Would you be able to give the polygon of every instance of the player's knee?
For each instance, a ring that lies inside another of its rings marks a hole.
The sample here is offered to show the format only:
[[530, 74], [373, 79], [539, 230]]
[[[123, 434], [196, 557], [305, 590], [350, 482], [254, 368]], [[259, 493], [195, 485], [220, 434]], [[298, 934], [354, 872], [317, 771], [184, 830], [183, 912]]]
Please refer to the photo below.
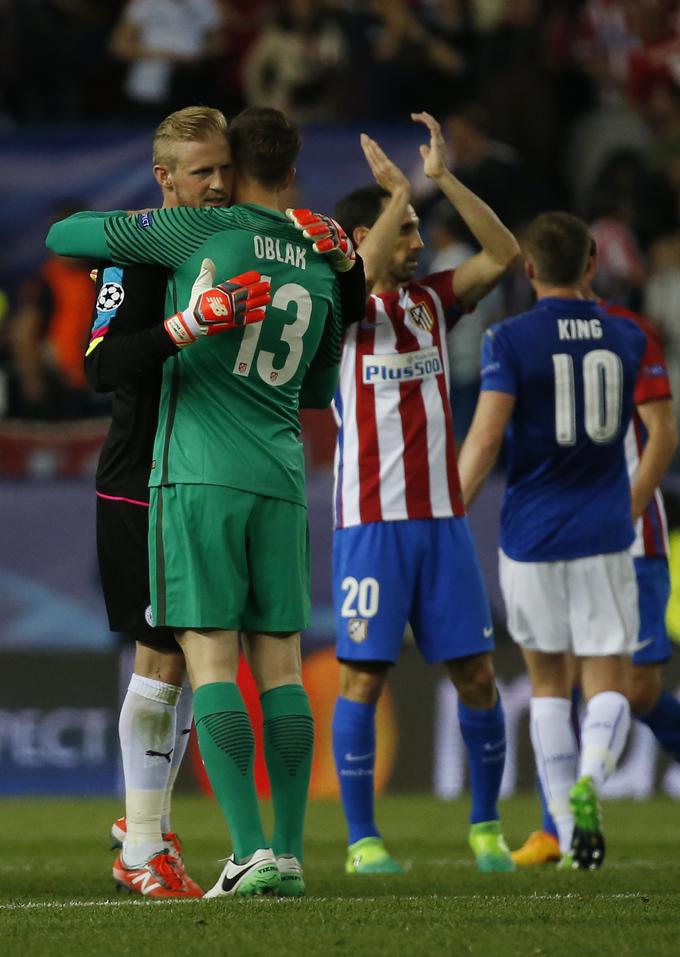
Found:
[[369, 704], [373, 704], [378, 701], [386, 679], [388, 669], [387, 665], [370, 665], [362, 667], [341, 663], [340, 692], [341, 696], [353, 701]]
[[164, 650], [137, 642], [134, 670], [136, 674], [169, 684], [179, 686], [183, 684], [186, 671], [184, 655], [178, 648], [176, 651]]
[[447, 669], [461, 701], [469, 707], [480, 709], [488, 709], [494, 705], [496, 698], [496, 681], [492, 662], [489, 656], [485, 655], [459, 661], [447, 662]]

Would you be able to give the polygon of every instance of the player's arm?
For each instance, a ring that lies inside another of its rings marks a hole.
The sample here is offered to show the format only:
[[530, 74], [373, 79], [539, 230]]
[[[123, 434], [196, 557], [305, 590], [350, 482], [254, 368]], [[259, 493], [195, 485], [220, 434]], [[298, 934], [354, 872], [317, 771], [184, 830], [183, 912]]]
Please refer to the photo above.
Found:
[[678, 444], [677, 424], [673, 409], [669, 377], [661, 342], [652, 327], [638, 316], [635, 322], [645, 335], [645, 350], [639, 367], [635, 385], [635, 406], [648, 434], [631, 487], [632, 510], [633, 520], [637, 521], [649, 503], [654, 493], [667, 471]]
[[480, 395], [471, 425], [462, 447], [459, 458], [459, 469], [463, 499], [467, 508], [473, 502], [497, 460], [503, 441], [506, 428], [511, 419], [515, 404], [515, 396], [509, 393], [490, 391], [482, 391]]
[[[87, 211], [79, 212], [52, 224], [46, 238], [46, 247], [58, 255], [75, 256], [96, 260], [110, 260], [103, 223], [108, 219], [127, 215], [123, 210], [109, 212]], [[85, 250], [80, 254], [79, 249]]]
[[634, 523], [640, 518], [668, 470], [678, 445], [678, 429], [671, 398], [647, 402], [636, 407], [648, 434], [647, 441], [631, 486], [632, 510]]
[[305, 238], [311, 240], [314, 253], [328, 261], [336, 273], [341, 299], [342, 325], [347, 326], [364, 319], [366, 296], [367, 296], [364, 263], [361, 257], [355, 253], [353, 244], [339, 223], [324, 214], [315, 213], [308, 209], [299, 209], [287, 208], [286, 215], [303, 234]]
[[372, 174], [377, 184], [387, 191], [390, 195], [381, 214], [371, 228], [361, 240], [361, 256], [364, 262], [366, 278], [366, 294], [370, 293], [377, 279], [382, 275], [390, 261], [398, 240], [405, 212], [411, 200], [411, 184], [405, 175], [389, 158], [376, 141], [363, 132], [360, 139], [362, 149]]
[[473, 502], [497, 459], [502, 445], [504, 435], [514, 410], [518, 384], [516, 368], [517, 361], [512, 347], [502, 326], [492, 326], [484, 336], [481, 353], [481, 391], [473, 419], [459, 456], [459, 469], [463, 499], [467, 507]]
[[[153, 366], [163, 363], [167, 358], [202, 337], [226, 332], [252, 322], [263, 321], [265, 307], [270, 301], [270, 284], [255, 271], [238, 276], [214, 287], [215, 269], [212, 260], [204, 259], [191, 291], [189, 303], [186, 309], [147, 329], [140, 329], [150, 314], [163, 315], [166, 277], [157, 270], [137, 270], [131, 273], [137, 283], [136, 296], [125, 293], [120, 306], [112, 312], [99, 288], [91, 337], [85, 358], [85, 370], [90, 385], [96, 391], [109, 392]], [[107, 285], [107, 270], [102, 270], [102, 286]]]
[[342, 325], [346, 327], [354, 323], [362, 321], [365, 315], [365, 310], [367, 294], [367, 288], [365, 276], [364, 263], [361, 257], [357, 254], [354, 267], [349, 271], [337, 274], [341, 305]]
[[[159, 365], [178, 352], [178, 347], [168, 335], [163, 321], [149, 327], [149, 317], [164, 315], [167, 275], [163, 270], [137, 268], [125, 270], [103, 267], [98, 270], [97, 293], [90, 339], [85, 353], [84, 366], [89, 386], [96, 392], [110, 392]], [[120, 298], [118, 303], [111, 303], [112, 298]]]
[[426, 126], [430, 134], [430, 145], [420, 145], [420, 153], [423, 160], [425, 175], [436, 184], [462, 218], [481, 247], [481, 251], [457, 267], [453, 274], [453, 292], [463, 306], [471, 306], [493, 289], [520, 253], [518, 242], [487, 204], [461, 183], [447, 167], [445, 159], [445, 146], [439, 123], [429, 114], [424, 112], [411, 114], [413, 120]]
[[216, 222], [214, 209], [182, 207], [141, 212], [130, 215], [117, 213], [107, 214], [92, 212], [76, 214], [52, 225], [46, 239], [47, 247], [57, 254], [122, 264], [143, 264], [158, 265], [176, 269], [202, 245], [211, 232], [227, 225], [223, 220]]
[[338, 284], [334, 292], [334, 299], [328, 311], [323, 332], [316, 352], [302, 382], [299, 403], [301, 408], [325, 408], [330, 404], [337, 388], [339, 373], [342, 345], [343, 323], [340, 311], [341, 295]]
[[313, 360], [302, 382], [299, 401], [300, 408], [309, 409], [323, 409], [329, 406], [337, 389], [339, 374], [339, 363], [329, 366], [316, 363]]

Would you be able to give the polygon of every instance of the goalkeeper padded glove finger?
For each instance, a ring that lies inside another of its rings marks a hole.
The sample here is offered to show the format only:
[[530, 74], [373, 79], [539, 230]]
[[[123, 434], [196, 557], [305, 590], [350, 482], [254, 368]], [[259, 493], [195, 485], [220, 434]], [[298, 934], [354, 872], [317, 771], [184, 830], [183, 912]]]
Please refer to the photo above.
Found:
[[336, 272], [347, 272], [353, 267], [356, 261], [356, 254], [351, 241], [339, 223], [331, 218], [322, 214], [315, 213], [308, 209], [297, 209], [287, 208], [286, 214], [296, 227], [302, 231], [304, 237], [313, 241], [313, 250], [318, 254], [327, 256], [329, 261]]
[[[198, 279], [191, 291], [198, 290], [186, 310], [177, 313], [165, 320], [166, 330], [177, 347], [181, 348], [194, 342], [201, 336], [214, 335], [252, 323], [262, 321], [265, 317], [265, 308], [271, 301], [271, 286], [269, 281], [262, 278], [258, 271], [249, 271], [217, 285], [204, 288], [204, 279], [197, 290]], [[214, 280], [214, 272], [208, 272], [210, 279]], [[205, 273], [202, 268], [199, 278]]]

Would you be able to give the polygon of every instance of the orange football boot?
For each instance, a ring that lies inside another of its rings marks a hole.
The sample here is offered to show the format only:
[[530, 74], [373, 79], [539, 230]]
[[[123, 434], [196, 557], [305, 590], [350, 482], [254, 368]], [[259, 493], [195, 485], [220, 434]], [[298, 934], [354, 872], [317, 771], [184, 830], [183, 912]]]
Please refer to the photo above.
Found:
[[540, 830], [531, 833], [523, 845], [517, 850], [512, 852], [511, 856], [516, 865], [520, 867], [526, 867], [561, 861], [559, 841], [550, 833]]

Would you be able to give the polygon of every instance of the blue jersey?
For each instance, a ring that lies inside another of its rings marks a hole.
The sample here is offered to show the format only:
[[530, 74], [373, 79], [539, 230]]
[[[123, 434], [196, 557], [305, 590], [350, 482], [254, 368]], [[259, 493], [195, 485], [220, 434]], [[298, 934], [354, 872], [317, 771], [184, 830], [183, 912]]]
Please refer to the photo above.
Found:
[[593, 301], [551, 297], [540, 299], [532, 309], [490, 328], [482, 346], [482, 389], [512, 394], [517, 398], [507, 436], [508, 477], [501, 517], [501, 548], [510, 558], [520, 561], [557, 561], [626, 550], [633, 542], [630, 491], [624, 452], [624, 436], [633, 411], [635, 379], [646, 346], [644, 334], [634, 323], [606, 315]]

